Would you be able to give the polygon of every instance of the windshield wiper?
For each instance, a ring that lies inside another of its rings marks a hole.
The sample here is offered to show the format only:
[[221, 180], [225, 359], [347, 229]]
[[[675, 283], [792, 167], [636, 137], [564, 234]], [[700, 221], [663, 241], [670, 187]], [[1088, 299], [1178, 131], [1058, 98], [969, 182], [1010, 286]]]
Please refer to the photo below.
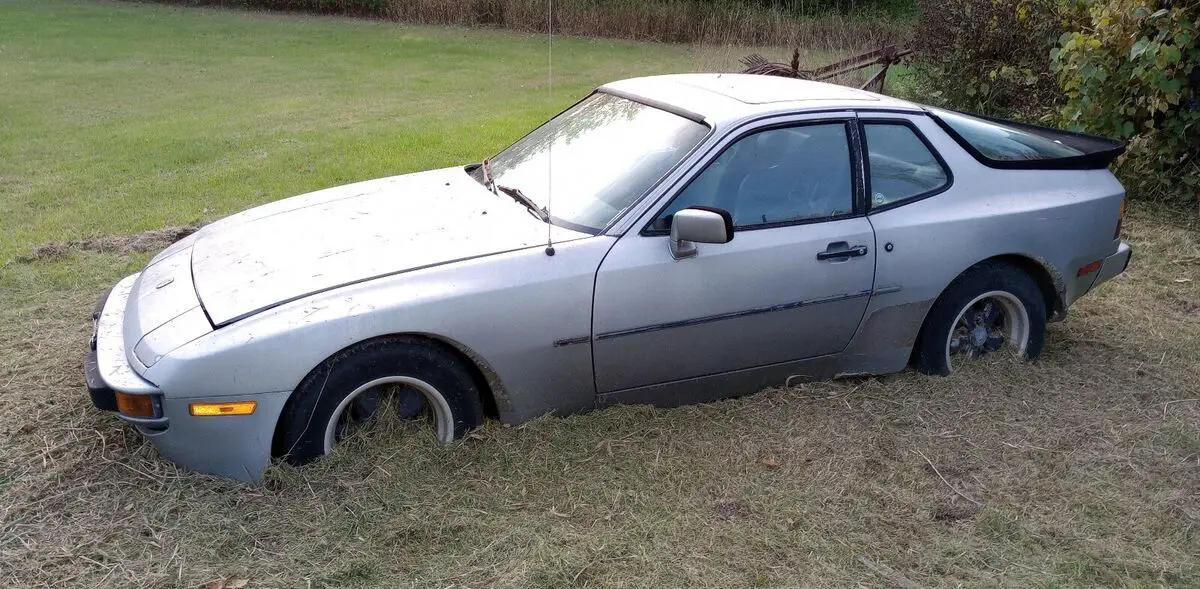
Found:
[[541, 220], [548, 223], [550, 220], [548, 213], [542, 208], [537, 205], [535, 201], [523, 193], [519, 189], [496, 184], [493, 181], [493, 186], [497, 189], [510, 197], [515, 201], [525, 206]]

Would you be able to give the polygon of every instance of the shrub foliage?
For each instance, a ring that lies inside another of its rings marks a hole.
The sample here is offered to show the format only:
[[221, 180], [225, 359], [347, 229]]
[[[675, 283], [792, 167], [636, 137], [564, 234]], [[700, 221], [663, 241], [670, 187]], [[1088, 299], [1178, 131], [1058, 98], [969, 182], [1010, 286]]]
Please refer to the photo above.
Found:
[[1121, 0], [921, 0], [913, 69], [917, 92], [926, 100], [961, 109], [1040, 122], [1128, 140], [1129, 152], [1117, 163], [1117, 171], [1131, 194], [1140, 198], [1187, 200], [1195, 204], [1200, 186], [1200, 110], [1196, 109], [1200, 80], [1200, 57], [1196, 26], [1199, 1]]
[[914, 74], [923, 99], [948, 106], [986, 114], [1032, 119], [1043, 118], [1056, 107], [1061, 93], [1047, 57], [1059, 36], [1079, 16], [1069, 4], [1056, 0], [919, 0], [920, 15], [913, 47], [919, 57]]
[[1200, 185], [1200, 109], [1197, 105], [1197, 91], [1200, 87], [1200, 46], [1196, 39], [1197, 4], [1157, 8], [1137, 0], [1111, 0], [1094, 4], [1089, 9], [1090, 22], [1084, 29], [1063, 33], [1056, 48], [1050, 52], [1051, 64], [1065, 93], [1066, 102], [1061, 111], [1063, 121], [1070, 126], [1130, 141], [1129, 155], [1120, 164], [1127, 185], [1145, 196], [1179, 196], [1196, 198]]

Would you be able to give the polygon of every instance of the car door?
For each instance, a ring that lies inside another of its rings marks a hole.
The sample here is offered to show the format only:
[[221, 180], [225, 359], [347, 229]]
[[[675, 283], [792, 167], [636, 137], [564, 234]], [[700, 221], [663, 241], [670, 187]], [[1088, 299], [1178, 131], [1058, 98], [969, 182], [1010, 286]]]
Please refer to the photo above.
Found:
[[[648, 215], [615, 244], [598, 271], [594, 298], [593, 349], [598, 394], [649, 385], [837, 353], [845, 348], [857, 329], [874, 285], [875, 243], [871, 225], [862, 214], [863, 194], [853, 113], [780, 123], [736, 133], [721, 143], [691, 177], [683, 180], [667, 206]], [[726, 244], [699, 244], [696, 256], [675, 260], [669, 246], [670, 218], [677, 211], [695, 205], [729, 210], [734, 222], [734, 238]]]

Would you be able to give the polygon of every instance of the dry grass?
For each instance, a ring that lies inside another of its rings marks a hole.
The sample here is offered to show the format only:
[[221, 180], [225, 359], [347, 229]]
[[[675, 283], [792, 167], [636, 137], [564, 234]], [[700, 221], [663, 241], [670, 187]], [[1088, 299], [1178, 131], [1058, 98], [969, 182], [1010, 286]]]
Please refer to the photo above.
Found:
[[[39, 2], [0, 6], [4, 111], [0, 132], [0, 259], [35, 250], [34, 243], [54, 239], [56, 255], [0, 267], [0, 584], [22, 587], [191, 587], [218, 578], [248, 578], [250, 588], [307, 586], [532, 587], [901, 586], [902, 579], [921, 586], [1200, 586], [1200, 240], [1195, 223], [1135, 209], [1127, 233], [1137, 249], [1131, 271], [1078, 304], [1067, 323], [1053, 325], [1043, 362], [1028, 367], [999, 361], [944, 380], [907, 374], [765, 391], [743, 399], [671, 410], [630, 407], [506, 428], [492, 424], [450, 449], [385, 427], [353, 443], [361, 452], [335, 455], [308, 468], [273, 467], [265, 485], [253, 487], [176, 470], [127, 426], [89, 406], [81, 373], [92, 305], [100, 291], [144, 264], [150, 253], [96, 245], [138, 243], [146, 236], [85, 238], [220, 216], [252, 204], [324, 186], [482, 157], [598, 82], [710, 60], [717, 69], [746, 53], [738, 48], [692, 53], [685, 48], [564, 39], [556, 48], [565, 87], [554, 105], [531, 100], [543, 76], [520, 72], [545, 53], [515, 35], [426, 29], [330, 19], [270, 18], [126, 5]], [[494, 79], [511, 80], [511, 92], [481, 92]]]
[[456, 447], [437, 447], [425, 436], [372, 432], [354, 444], [360, 452], [335, 455], [308, 468], [272, 467], [266, 485], [254, 487], [178, 471], [127, 427], [89, 407], [80, 371], [91, 301], [102, 288], [145, 257], [79, 251], [62, 260], [9, 266], [0, 299], [0, 582], [15, 586], [191, 586], [219, 578], [249, 578], [251, 587], [342, 586], [506, 587], [952, 586], [1200, 586], [1200, 240], [1196, 225], [1137, 211], [1126, 233], [1137, 249], [1131, 270], [1080, 303], [1066, 323], [1053, 325], [1043, 361], [1029, 367], [999, 360], [944, 379], [905, 374], [765, 391], [747, 398], [672, 410], [629, 407], [505, 428], [492, 423]]
[[[803, 2], [779, 2], [773, 8], [737, 2], [711, 2], [691, 0], [555, 0], [553, 30], [562, 35], [628, 39], [678, 43], [729, 44], [816, 47], [839, 51], [852, 50], [906, 41], [912, 33], [912, 23], [907, 19], [878, 14], [843, 14], [835, 12], [797, 17]], [[375, 16], [405, 22], [472, 27], [487, 26], [531, 32], [546, 32], [550, 23], [545, 0], [164, 0], [173, 3], [233, 6]]]

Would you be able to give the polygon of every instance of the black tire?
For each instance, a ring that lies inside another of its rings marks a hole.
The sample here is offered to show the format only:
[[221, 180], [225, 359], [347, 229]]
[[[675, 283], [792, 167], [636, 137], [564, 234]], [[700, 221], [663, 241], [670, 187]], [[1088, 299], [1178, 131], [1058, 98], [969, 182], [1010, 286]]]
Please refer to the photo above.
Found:
[[1000, 262], [984, 262], [970, 268], [952, 282], [940, 296], [930, 310], [922, 327], [913, 351], [913, 361], [916, 368], [923, 373], [933, 375], [950, 375], [951, 367], [947, 357], [947, 342], [960, 314], [969, 303], [985, 293], [996, 291], [1011, 294], [1024, 306], [1029, 322], [1028, 337], [1025, 349], [1024, 360], [1036, 360], [1044, 347], [1047, 318], [1046, 304], [1041, 291], [1032, 277], [1018, 267]]
[[430, 340], [412, 337], [394, 337], [370, 340], [350, 347], [329, 358], [309, 373], [297, 388], [281, 413], [274, 438], [275, 454], [296, 465], [308, 463], [324, 455], [326, 427], [342, 400], [363, 385], [380, 378], [398, 376], [415, 378], [432, 385], [445, 400], [453, 420], [453, 439], [458, 439], [483, 423], [484, 413], [480, 393], [469, 370], [443, 345]]

